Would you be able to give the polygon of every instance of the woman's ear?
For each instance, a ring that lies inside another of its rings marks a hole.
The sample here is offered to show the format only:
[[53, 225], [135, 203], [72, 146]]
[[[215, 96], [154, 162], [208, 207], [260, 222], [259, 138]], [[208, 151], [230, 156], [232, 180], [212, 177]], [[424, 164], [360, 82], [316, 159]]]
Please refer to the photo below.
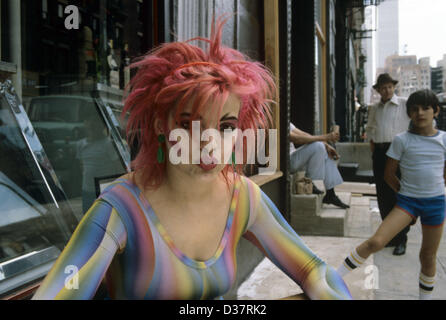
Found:
[[163, 121], [160, 118], [156, 117], [154, 121], [154, 129], [157, 136], [164, 134], [167, 134], [164, 131]]

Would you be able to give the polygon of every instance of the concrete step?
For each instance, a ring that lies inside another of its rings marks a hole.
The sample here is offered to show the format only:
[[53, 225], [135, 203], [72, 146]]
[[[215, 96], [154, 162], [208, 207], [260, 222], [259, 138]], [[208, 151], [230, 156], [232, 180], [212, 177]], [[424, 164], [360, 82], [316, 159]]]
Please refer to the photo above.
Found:
[[376, 189], [374, 184], [355, 182], [345, 182], [335, 187], [335, 191], [336, 193], [341, 192], [349, 192], [353, 194], [370, 195], [376, 195]]
[[295, 194], [291, 194], [291, 208], [294, 208], [299, 211], [299, 215], [304, 216], [317, 216], [318, 212], [322, 209], [322, 201], [323, 195], [317, 195], [313, 194], [309, 195]]
[[[339, 208], [333, 205], [322, 204], [322, 196], [311, 195], [307, 196], [297, 195], [292, 195], [291, 212], [291, 218], [290, 225], [300, 234], [305, 235], [328, 236], [344, 236], [344, 227], [347, 214], [347, 210]], [[337, 194], [343, 202], [349, 204], [351, 198], [350, 193], [341, 192]]]
[[359, 168], [359, 164], [354, 162], [344, 162], [338, 164], [338, 169], [344, 181], [354, 181], [357, 172]]

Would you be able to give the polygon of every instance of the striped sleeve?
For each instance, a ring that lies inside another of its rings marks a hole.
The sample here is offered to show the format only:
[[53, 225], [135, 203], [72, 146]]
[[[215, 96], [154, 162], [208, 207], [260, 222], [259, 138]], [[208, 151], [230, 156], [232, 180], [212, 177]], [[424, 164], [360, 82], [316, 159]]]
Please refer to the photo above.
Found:
[[77, 227], [68, 243], [43, 281], [33, 298], [46, 300], [55, 299], [89, 299], [93, 298], [113, 258], [117, 252], [124, 249], [127, 235], [125, 228], [119, 216], [113, 207], [104, 201], [98, 199], [85, 215]]
[[271, 261], [299, 285], [307, 296], [311, 299], [351, 299], [350, 292], [342, 279], [333, 268], [325, 263], [310, 250], [282, 216], [274, 204], [263, 192], [258, 186], [251, 182], [252, 184], [250, 197], [254, 197], [254, 201], [250, 201], [255, 205], [252, 221], [248, 224], [248, 228], [244, 236], [260, 249]]

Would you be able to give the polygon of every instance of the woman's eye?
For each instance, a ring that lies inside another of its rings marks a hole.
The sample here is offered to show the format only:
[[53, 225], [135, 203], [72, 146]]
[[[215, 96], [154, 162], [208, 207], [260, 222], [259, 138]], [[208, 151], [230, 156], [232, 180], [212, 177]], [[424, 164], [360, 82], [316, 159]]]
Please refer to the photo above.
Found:
[[232, 124], [221, 124], [220, 127], [220, 131], [229, 130], [231, 130], [232, 131], [236, 129], [236, 126]]
[[190, 122], [188, 121], [182, 121], [181, 120], [180, 125], [183, 129], [189, 130], [190, 126]]

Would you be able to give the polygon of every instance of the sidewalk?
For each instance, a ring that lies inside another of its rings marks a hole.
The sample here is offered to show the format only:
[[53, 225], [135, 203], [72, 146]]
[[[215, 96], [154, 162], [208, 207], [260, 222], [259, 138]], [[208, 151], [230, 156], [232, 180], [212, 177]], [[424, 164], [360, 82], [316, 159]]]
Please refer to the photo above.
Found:
[[[418, 299], [418, 279], [420, 266], [418, 256], [421, 244], [421, 226], [419, 220], [409, 231], [406, 254], [402, 256], [392, 256], [393, 248], [386, 248], [368, 258], [364, 265], [347, 275], [344, 279], [354, 299], [359, 300], [413, 300]], [[342, 201], [350, 200], [350, 206], [345, 223], [345, 237], [325, 237], [303, 236], [304, 242], [322, 259], [336, 269], [354, 248], [373, 234], [380, 224], [381, 220], [377, 206], [374, 188], [372, 185], [361, 183], [344, 183], [335, 190]], [[294, 282], [266, 258], [257, 267], [250, 276], [240, 287], [238, 291], [238, 299], [278, 299], [303, 292]], [[437, 256], [437, 272], [433, 299], [446, 299], [446, 236], [444, 232]], [[341, 210], [334, 207], [324, 205], [324, 210]]]

